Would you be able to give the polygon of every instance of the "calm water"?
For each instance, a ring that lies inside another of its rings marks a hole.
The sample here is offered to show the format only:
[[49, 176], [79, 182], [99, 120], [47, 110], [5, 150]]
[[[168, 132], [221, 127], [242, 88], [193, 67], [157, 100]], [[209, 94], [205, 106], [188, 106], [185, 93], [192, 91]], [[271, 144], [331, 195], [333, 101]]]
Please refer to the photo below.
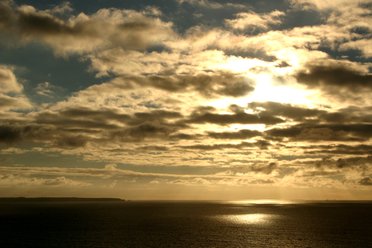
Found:
[[167, 202], [60, 202], [16, 202], [0, 201], [0, 248], [14, 247], [20, 248], [27, 247], [43, 248], [64, 247], [94, 248], [135, 247], [260, 247], [372, 247], [372, 203], [326, 203], [271, 205], [234, 204], [229, 203]]

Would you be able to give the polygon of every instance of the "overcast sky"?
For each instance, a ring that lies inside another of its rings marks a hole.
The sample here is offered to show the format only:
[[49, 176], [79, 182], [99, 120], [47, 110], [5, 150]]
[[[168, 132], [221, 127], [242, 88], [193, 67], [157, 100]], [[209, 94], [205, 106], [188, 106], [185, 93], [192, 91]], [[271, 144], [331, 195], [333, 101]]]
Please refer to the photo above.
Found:
[[224, 200], [258, 198], [291, 199], [372, 199], [372, 0], [315, 0], [219, 1], [215, 0], [99, 1], [25, 1], [0, 0], [0, 196], [55, 196], [118, 197], [132, 199], [219, 199]]

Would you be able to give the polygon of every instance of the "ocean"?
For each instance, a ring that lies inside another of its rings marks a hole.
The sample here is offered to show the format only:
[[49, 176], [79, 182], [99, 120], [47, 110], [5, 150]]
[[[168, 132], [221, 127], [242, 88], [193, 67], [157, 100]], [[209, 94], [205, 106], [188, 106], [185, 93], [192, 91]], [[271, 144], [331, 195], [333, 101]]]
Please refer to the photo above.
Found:
[[98, 200], [47, 200], [43, 199], [29, 200], [21, 200], [1, 199], [0, 204], [0, 248], [21, 248], [25, 247], [40, 248], [113, 248], [136, 247], [156, 247], [183, 248], [198, 247], [315, 247], [346, 247], [350, 248], [359, 247], [363, 248], [372, 247], [372, 202], [318, 202], [275, 204], [256, 204], [240, 202], [174, 202]]

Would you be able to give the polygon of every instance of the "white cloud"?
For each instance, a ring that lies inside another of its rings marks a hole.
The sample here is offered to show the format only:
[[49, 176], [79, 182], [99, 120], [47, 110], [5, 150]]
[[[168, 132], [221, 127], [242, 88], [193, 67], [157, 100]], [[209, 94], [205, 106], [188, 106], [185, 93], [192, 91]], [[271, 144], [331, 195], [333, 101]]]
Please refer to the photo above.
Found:
[[35, 89], [37, 95], [47, 97], [52, 97], [54, 95], [57, 88], [57, 87], [52, 84], [49, 82], [43, 82], [38, 84]]
[[285, 14], [286, 13], [276, 10], [270, 13], [266, 14], [262, 14], [251, 12], [243, 12], [236, 14], [236, 18], [234, 19], [229, 19], [225, 20], [226, 24], [230, 27], [234, 29], [240, 30], [255, 29], [262, 30], [266, 30], [271, 26], [276, 25], [281, 23], [281, 19]]
[[11, 67], [0, 65], [0, 93], [18, 93], [22, 92], [23, 88], [23, 86], [17, 81], [16, 76], [15, 76]]
[[28, 99], [23, 93], [23, 85], [19, 83], [11, 67], [0, 65], [0, 109], [4, 111], [4, 110], [17, 109], [26, 109], [32, 107], [32, 103]]

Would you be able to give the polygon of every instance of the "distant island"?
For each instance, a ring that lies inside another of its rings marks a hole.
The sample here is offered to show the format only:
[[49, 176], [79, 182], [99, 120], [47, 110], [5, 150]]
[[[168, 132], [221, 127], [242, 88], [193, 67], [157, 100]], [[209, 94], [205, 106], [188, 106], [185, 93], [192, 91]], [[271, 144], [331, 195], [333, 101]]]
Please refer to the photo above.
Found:
[[11, 202], [17, 203], [28, 202], [26, 203], [33, 202], [72, 202], [70, 203], [77, 202], [127, 202], [127, 200], [118, 198], [90, 198], [70, 197], [0, 197], [0, 203], [8, 203], [6, 202], [13, 203]]

